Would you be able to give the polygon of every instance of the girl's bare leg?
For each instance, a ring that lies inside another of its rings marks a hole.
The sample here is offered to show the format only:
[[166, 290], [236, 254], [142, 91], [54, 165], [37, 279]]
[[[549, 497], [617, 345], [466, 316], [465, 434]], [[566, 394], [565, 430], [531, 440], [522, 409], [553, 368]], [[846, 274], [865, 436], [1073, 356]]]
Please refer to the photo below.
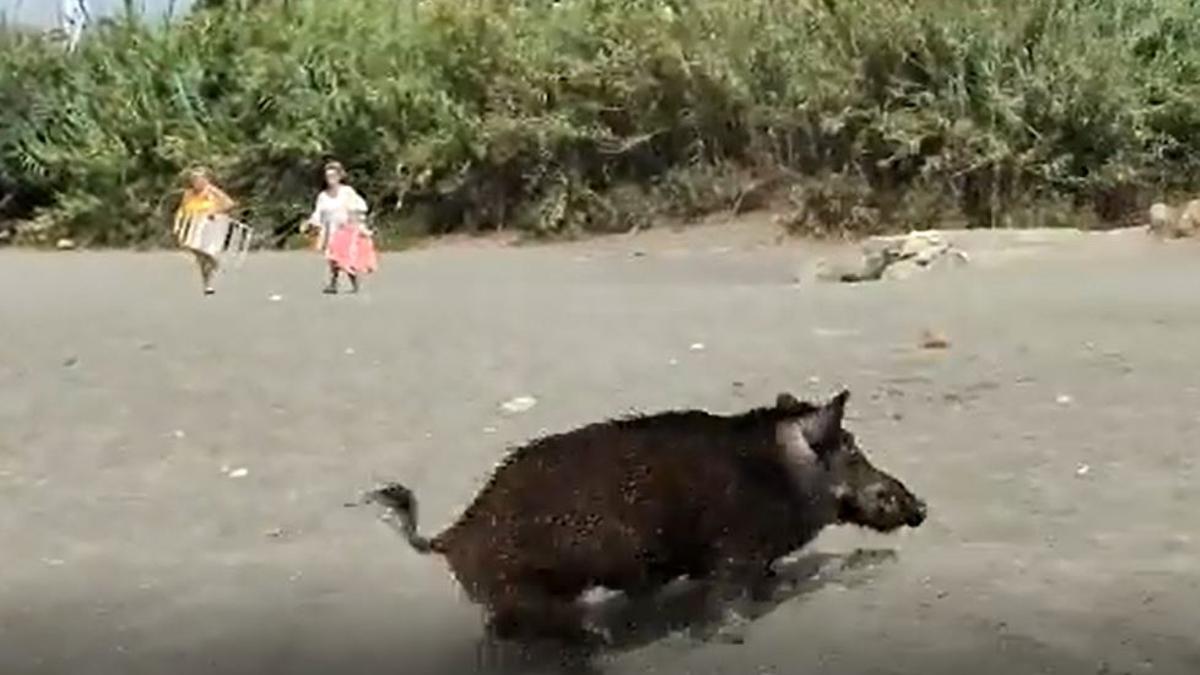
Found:
[[324, 290], [324, 293], [329, 294], [336, 294], [338, 291], [338, 283], [340, 274], [340, 270], [335, 262], [331, 260], [329, 264], [330, 279], [328, 284]]
[[206, 287], [205, 291], [208, 295], [214, 293], [215, 291], [212, 285], [213, 279], [218, 269], [219, 263], [214, 257], [207, 257], [207, 270], [205, 283]]
[[198, 252], [192, 252], [194, 253], [201, 276], [203, 285], [203, 291], [205, 295], [211, 295], [216, 292], [212, 286], [212, 278], [217, 266], [216, 260], [205, 254]]

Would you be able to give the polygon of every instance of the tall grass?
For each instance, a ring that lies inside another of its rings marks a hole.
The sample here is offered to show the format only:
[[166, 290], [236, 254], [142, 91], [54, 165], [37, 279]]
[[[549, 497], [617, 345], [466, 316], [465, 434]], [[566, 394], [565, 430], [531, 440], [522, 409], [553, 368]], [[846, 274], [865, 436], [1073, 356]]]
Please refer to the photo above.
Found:
[[376, 205], [384, 231], [516, 228], [545, 233], [622, 228], [653, 211], [696, 211], [728, 205], [719, 181], [748, 174], [789, 176], [809, 192], [844, 192], [877, 215], [861, 227], [899, 226], [905, 217], [960, 217], [975, 225], [1017, 224], [1062, 205], [1095, 212], [1100, 220], [1120, 221], [1154, 194], [1192, 189], [1200, 170], [1200, 0], [561, 0], [261, 0], [227, 1], [164, 27], [125, 16], [97, 28], [74, 56], [38, 36], [0, 30], [0, 185], [8, 218], [32, 219], [50, 231], [97, 244], [160, 243], [184, 166], [209, 164], [259, 227], [285, 233], [310, 206], [321, 161], [337, 156]]

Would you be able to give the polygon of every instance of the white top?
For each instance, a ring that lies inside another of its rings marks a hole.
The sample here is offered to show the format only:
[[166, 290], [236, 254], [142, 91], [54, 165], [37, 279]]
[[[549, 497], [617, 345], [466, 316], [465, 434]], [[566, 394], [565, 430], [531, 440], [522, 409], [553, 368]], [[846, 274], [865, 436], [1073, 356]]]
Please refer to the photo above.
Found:
[[86, 23], [90, 18], [90, 13], [88, 10], [86, 0], [62, 0], [60, 7], [60, 14], [63, 21], [70, 25], [77, 25]]
[[314, 211], [310, 217], [309, 222], [327, 229], [335, 228], [352, 221], [362, 225], [363, 218], [368, 211], [368, 207], [364, 199], [351, 187], [347, 185], [340, 185], [337, 190], [336, 195], [331, 195], [328, 190], [322, 190], [318, 195]]

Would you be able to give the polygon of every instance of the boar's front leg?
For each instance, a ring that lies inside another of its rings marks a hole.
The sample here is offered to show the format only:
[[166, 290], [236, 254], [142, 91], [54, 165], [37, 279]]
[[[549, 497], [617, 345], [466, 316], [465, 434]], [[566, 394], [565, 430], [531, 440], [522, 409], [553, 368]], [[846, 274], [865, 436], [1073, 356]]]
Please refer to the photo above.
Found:
[[745, 639], [745, 632], [749, 625], [755, 600], [768, 583], [769, 563], [765, 561], [730, 558], [723, 561], [716, 566], [710, 576], [704, 580], [706, 596], [706, 609], [701, 639], [732, 644], [742, 644]]

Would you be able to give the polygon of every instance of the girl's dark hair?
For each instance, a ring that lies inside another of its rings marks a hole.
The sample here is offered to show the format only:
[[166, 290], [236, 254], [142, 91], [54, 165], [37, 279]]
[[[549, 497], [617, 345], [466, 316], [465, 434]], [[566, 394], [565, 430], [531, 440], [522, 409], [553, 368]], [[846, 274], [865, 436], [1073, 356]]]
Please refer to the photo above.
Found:
[[342, 163], [338, 161], [329, 161], [324, 166], [324, 172], [332, 171], [330, 170], [337, 172], [338, 176], [343, 179], [346, 178], [347, 174], [346, 170]]

